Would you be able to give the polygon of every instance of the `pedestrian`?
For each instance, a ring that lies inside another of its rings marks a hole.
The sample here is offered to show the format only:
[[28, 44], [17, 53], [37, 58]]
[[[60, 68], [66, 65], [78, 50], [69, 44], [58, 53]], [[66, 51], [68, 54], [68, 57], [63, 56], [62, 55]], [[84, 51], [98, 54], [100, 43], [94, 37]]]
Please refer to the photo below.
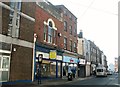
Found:
[[75, 78], [76, 70], [76, 68], [74, 66], [72, 69], [73, 78]]
[[68, 70], [68, 75], [71, 74], [72, 74], [71, 67], [69, 65]]
[[68, 80], [71, 81], [72, 79], [72, 73], [70, 65], [68, 68]]

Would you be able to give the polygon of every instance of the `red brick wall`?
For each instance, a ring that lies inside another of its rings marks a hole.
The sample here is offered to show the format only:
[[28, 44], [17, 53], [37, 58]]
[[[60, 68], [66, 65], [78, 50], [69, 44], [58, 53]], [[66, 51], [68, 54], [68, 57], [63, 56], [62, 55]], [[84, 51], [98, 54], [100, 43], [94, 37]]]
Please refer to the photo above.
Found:
[[[30, 42], [33, 42], [34, 30], [34, 26], [35, 22], [29, 20], [21, 16], [20, 21], [20, 33], [19, 38]], [[27, 15], [33, 18], [35, 18], [35, 3], [33, 2], [34, 3], [28, 2], [22, 2], [21, 12], [22, 12]]]
[[10, 11], [4, 8], [2, 8], [2, 32], [0, 32], [1, 33], [5, 35], [7, 35], [8, 31], [9, 18], [9, 13]]
[[[67, 10], [67, 15], [64, 15], [64, 9], [67, 9], [62, 6], [58, 6], [59, 9], [60, 7], [62, 14], [63, 12], [63, 21], [64, 19], [67, 23], [67, 32], [65, 31], [63, 31], [63, 34], [66, 38], [67, 36], [67, 50], [71, 51], [70, 50], [70, 42], [68, 41], [72, 40], [72, 44], [74, 44], [75, 41], [77, 43], [77, 31], [76, 33], [76, 37], [74, 37], [74, 32], [75, 26], [78, 26], [77, 25], [73, 19], [74, 18], [73, 14]], [[70, 33], [70, 29], [69, 28], [70, 24], [72, 27], [72, 36]], [[71, 14], [72, 16], [72, 20], [70, 19], [69, 14]], [[73, 49], [73, 47], [71, 48]], [[73, 51], [75, 50], [71, 50]], [[78, 27], [76, 27], [76, 28], [77, 28]], [[77, 45], [78, 44], [76, 44], [76, 45]]]
[[[13, 44], [12, 49], [15, 48], [16, 48], [16, 52], [12, 51], [11, 55], [10, 66], [10, 73], [9, 78], [10, 76], [10, 81], [23, 80], [31, 80], [32, 76], [32, 65], [33, 53], [33, 49], [31, 48], [21, 46]], [[18, 39], [24, 40], [30, 42], [32, 42], [33, 44], [34, 30], [34, 23], [36, 23], [32, 21], [23, 17], [22, 15], [20, 18], [20, 24], [19, 35]], [[21, 10], [23, 13], [28, 15], [29, 16], [34, 18], [35, 16], [35, 1], [34, 3], [28, 2], [22, 2], [21, 8], [22, 6]], [[2, 8], [2, 32], [0, 32], [1, 33], [5, 35], [7, 35], [8, 30], [9, 18], [9, 13], [10, 11], [4, 8]]]
[[31, 48], [23, 47], [24, 46], [13, 45], [13, 48], [17, 48], [16, 49], [15, 53], [14, 51], [12, 51], [10, 65], [11, 69], [10, 67], [10, 81], [23, 80], [31, 80], [32, 78], [32, 59], [33, 55], [32, 57], [33, 52]]
[[[60, 48], [63, 48], [63, 44], [62, 46], [63, 42], [63, 38], [59, 39], [58, 34], [59, 33], [63, 33], [63, 22], [60, 21], [54, 17], [46, 11], [38, 6], [36, 6], [36, 15], [35, 13], [36, 17], [35, 31], [36, 32], [38, 36], [37, 39], [38, 37], [37, 41], [40, 42], [44, 42], [44, 32], [43, 34], [44, 30], [44, 21], [48, 22], [46, 21], [50, 18], [54, 21], [55, 25], [55, 26], [57, 29], [56, 37], [57, 39], [56, 38], [57, 42], [57, 46], [60, 45]], [[51, 46], [53, 46], [52, 44]]]

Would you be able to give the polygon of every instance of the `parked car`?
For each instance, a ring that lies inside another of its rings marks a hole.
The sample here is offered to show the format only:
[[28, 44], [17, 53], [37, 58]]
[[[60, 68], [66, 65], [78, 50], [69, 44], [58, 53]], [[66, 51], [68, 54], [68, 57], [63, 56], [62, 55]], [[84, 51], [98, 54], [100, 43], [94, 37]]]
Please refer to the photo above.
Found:
[[107, 73], [107, 75], [112, 75], [113, 73], [114, 72], [109, 70]]

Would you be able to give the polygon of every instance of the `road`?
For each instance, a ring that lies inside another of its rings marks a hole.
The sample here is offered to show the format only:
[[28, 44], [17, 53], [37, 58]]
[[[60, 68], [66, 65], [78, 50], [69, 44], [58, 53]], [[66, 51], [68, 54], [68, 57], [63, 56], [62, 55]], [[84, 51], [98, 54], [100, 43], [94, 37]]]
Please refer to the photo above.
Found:
[[[109, 75], [106, 77], [94, 77], [94, 76], [86, 78], [81, 79], [81, 78], [77, 80], [63, 82], [60, 84], [55, 83], [57, 84], [50, 84], [52, 85], [45, 83], [47, 84], [42, 85], [34, 84], [26, 84], [28, 85], [25, 84], [21, 85], [23, 84], [19, 85], [20, 84], [16, 85], [2, 85], [2, 87], [76, 87], [74, 86], [82, 87], [120, 87], [120, 85], [118, 85], [118, 74], [112, 74], [114, 75]], [[81, 85], [83, 86], [80, 86]]]
[[106, 77], [95, 77], [88, 79], [82, 80], [78, 81], [80, 80], [76, 81], [70, 82], [63, 85], [118, 85], [118, 74], [112, 74], [114, 75], [109, 75]]

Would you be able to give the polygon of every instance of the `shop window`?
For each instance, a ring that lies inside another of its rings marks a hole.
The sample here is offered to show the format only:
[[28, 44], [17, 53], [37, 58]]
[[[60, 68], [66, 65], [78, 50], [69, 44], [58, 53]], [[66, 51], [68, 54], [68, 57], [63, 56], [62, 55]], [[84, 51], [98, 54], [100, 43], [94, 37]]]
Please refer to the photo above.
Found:
[[51, 62], [50, 67], [50, 71], [51, 77], [55, 77], [56, 75], [56, 62]]
[[58, 77], [60, 77], [61, 71], [61, 64], [62, 63], [58, 62]]
[[68, 76], [68, 63], [63, 63], [63, 76]]
[[43, 77], [50, 77], [50, 65], [48, 63], [44, 63], [44, 65], [43, 63], [41, 68], [42, 74], [41, 72], [42, 76]]

